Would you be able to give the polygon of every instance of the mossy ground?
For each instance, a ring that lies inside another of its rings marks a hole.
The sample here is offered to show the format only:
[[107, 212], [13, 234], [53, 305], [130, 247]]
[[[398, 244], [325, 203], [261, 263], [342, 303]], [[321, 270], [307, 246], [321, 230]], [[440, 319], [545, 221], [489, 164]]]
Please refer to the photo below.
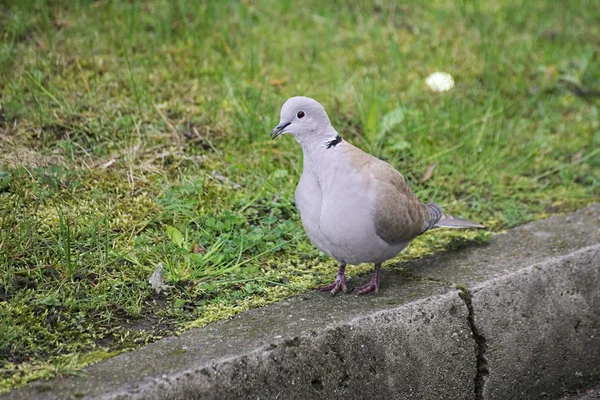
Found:
[[[0, 391], [57, 374], [75, 373], [84, 365], [192, 326], [199, 326], [327, 283], [334, 277], [335, 265], [307, 242], [293, 204], [293, 190], [302, 168], [301, 150], [289, 136], [271, 144], [267, 134], [278, 121], [279, 106], [291, 95], [307, 95], [322, 101], [343, 138], [384, 159], [402, 172], [422, 200], [439, 202], [447, 211], [484, 223], [494, 232], [550, 214], [575, 209], [598, 199], [600, 192], [600, 134], [598, 108], [600, 89], [600, 10], [594, 1], [546, 2], [502, 1], [493, 2], [409, 1], [398, 7], [391, 1], [206, 1], [198, 4], [182, 1], [60, 1], [27, 0], [0, 4]], [[438, 231], [420, 237], [395, 262], [458, 247], [471, 240], [484, 241], [490, 233]], [[452, 73], [456, 87], [445, 94], [428, 91], [423, 78], [437, 69]], [[164, 263], [167, 290], [157, 295], [147, 281], [159, 263]], [[351, 266], [350, 275], [365, 274], [372, 266]], [[431, 164], [437, 164], [430, 179], [420, 179]]]

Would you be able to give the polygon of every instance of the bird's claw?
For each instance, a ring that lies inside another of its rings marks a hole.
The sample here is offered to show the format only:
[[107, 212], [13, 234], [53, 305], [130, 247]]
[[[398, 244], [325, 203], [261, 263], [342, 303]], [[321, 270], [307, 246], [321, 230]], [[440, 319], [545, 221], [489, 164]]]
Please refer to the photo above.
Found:
[[346, 283], [347, 279], [345, 277], [343, 278], [338, 277], [334, 282], [328, 285], [319, 288], [320, 291], [329, 291], [332, 296], [336, 294], [341, 290], [345, 293], [348, 291]]
[[375, 282], [371, 281], [364, 285], [363, 285], [356, 289], [356, 296], [358, 296], [374, 292], [375, 295], [378, 295], [379, 290], [379, 286], [378, 282]]

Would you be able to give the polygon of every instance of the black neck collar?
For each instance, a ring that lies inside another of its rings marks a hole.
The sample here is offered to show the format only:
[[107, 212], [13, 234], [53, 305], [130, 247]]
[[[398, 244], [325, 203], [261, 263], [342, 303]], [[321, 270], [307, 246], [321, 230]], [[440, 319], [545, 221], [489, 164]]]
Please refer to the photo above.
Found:
[[336, 146], [338, 144], [342, 141], [342, 138], [338, 135], [336, 135], [336, 136], [333, 140], [326, 142], [326, 148], [329, 149]]

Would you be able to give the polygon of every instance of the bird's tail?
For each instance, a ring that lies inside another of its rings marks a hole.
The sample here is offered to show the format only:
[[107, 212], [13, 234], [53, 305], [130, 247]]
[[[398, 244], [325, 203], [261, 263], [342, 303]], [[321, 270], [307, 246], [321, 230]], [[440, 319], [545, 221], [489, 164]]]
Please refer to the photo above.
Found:
[[482, 225], [469, 220], [449, 215], [443, 213], [442, 208], [436, 203], [430, 203], [425, 205], [426, 208], [429, 213], [430, 217], [428, 222], [429, 226], [426, 226], [426, 230], [436, 228], [486, 228]]
[[482, 225], [469, 220], [444, 214], [440, 219], [434, 226], [436, 228], [486, 228]]

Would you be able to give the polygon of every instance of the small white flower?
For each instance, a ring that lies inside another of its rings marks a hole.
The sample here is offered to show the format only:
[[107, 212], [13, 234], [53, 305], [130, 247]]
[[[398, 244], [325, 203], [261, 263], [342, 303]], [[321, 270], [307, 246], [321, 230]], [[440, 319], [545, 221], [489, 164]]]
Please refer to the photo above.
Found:
[[446, 91], [451, 89], [454, 85], [454, 81], [451, 75], [447, 73], [443, 72], [434, 72], [426, 78], [426, 83], [431, 90], [438, 92]]

